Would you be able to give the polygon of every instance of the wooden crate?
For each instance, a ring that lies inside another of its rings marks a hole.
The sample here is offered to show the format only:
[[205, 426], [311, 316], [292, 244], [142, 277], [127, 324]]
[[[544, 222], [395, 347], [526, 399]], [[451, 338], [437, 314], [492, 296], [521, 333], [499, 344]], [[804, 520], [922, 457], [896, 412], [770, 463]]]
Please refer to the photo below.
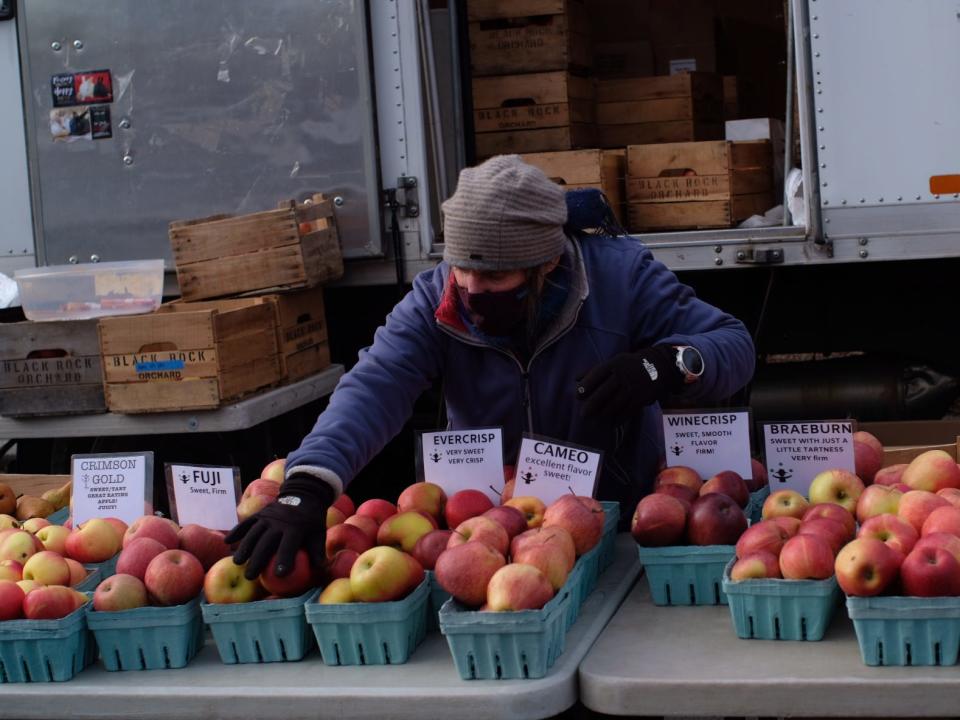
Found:
[[626, 155], [625, 150], [586, 149], [569, 151], [528, 154], [522, 155], [523, 160], [539, 168], [554, 181], [570, 189], [593, 188], [601, 190], [606, 196], [617, 218], [621, 223], [625, 223], [625, 195]]
[[283, 202], [278, 209], [240, 216], [218, 215], [207, 218], [170, 223], [169, 233], [182, 297], [186, 300], [198, 300], [279, 288], [311, 287], [343, 275], [343, 262], [331, 200], [316, 194], [310, 203]]
[[469, 33], [472, 75], [479, 76], [572, 69], [586, 71], [592, 67], [592, 58], [589, 19], [586, 9], [586, 0], [468, 0]]
[[107, 412], [103, 389], [102, 366], [98, 341], [96, 320], [83, 321], [23, 322], [0, 324], [0, 415], [19, 417], [84, 414]]
[[482, 158], [498, 154], [568, 150], [594, 144], [594, 86], [591, 80], [562, 71], [478, 78], [473, 81], [474, 120], [476, 133], [476, 155]]
[[603, 147], [623, 147], [629, 145], [723, 139], [723, 93], [721, 76], [709, 73], [682, 73], [670, 76], [624, 78], [601, 80], [597, 87], [597, 119], [599, 144]]
[[708, 142], [631, 146], [627, 148], [627, 188], [629, 225], [631, 230], [718, 228], [728, 227], [754, 214], [761, 214], [775, 205], [773, 195], [772, 156], [769, 141], [733, 142]]
[[278, 384], [282, 377], [276, 329], [275, 307], [266, 302], [237, 307], [232, 300], [204, 302], [195, 308], [192, 303], [167, 303], [149, 316], [102, 318], [99, 322], [100, 347], [103, 357], [106, 403], [111, 412], [142, 413], [216, 408], [223, 403]]
[[15, 495], [30, 495], [39, 497], [49, 490], [57, 490], [73, 479], [71, 475], [12, 474], [0, 474], [0, 483], [8, 485], [13, 490]]

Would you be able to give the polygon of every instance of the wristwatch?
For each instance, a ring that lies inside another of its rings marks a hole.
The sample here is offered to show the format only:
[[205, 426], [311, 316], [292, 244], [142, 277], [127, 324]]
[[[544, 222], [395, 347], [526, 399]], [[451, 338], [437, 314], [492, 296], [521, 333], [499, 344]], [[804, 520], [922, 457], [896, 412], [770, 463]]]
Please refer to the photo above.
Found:
[[704, 361], [702, 355], [695, 347], [689, 346], [676, 346], [676, 366], [684, 377], [684, 383], [690, 383], [694, 382], [704, 373]]

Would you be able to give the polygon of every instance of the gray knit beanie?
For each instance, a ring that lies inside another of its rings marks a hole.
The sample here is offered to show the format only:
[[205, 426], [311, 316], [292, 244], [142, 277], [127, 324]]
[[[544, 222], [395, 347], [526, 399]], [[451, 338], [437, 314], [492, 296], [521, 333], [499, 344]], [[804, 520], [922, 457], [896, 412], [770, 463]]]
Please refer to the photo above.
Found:
[[518, 155], [502, 155], [493, 157], [481, 164], [461, 171], [456, 191], [442, 206], [444, 218], [444, 260], [451, 265], [472, 270], [495, 271], [531, 268], [547, 262], [563, 253], [565, 238], [562, 227], [568, 218], [564, 190], [545, 175], [541, 170], [522, 161]]

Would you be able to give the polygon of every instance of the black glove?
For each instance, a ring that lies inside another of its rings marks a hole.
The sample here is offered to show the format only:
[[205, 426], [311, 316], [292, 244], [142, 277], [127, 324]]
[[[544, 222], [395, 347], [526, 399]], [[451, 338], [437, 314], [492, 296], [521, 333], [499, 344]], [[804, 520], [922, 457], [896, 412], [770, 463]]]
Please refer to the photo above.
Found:
[[312, 566], [318, 567], [325, 563], [326, 513], [334, 498], [334, 491], [326, 482], [308, 475], [294, 475], [284, 481], [277, 500], [233, 528], [225, 538], [228, 544], [242, 540], [233, 557], [237, 564], [247, 563], [244, 575], [251, 580], [259, 576], [275, 553], [277, 558], [275, 568], [277, 576], [285, 576], [292, 571], [296, 552], [301, 548], [306, 549]]
[[672, 346], [661, 345], [631, 353], [622, 353], [595, 367], [578, 381], [577, 390], [579, 399], [583, 402], [582, 413], [585, 417], [611, 420], [619, 424], [639, 415], [643, 408], [653, 403], [664, 399], [682, 386], [684, 377], [676, 363], [676, 351]]

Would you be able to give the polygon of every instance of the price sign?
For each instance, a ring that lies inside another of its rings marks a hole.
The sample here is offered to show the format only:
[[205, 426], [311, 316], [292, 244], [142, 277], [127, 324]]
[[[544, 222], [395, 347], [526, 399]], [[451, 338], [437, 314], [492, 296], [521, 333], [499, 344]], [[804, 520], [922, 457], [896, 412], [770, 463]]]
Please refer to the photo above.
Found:
[[165, 469], [171, 515], [174, 521], [181, 525], [196, 524], [216, 530], [229, 530], [238, 523], [237, 507], [240, 490], [240, 476], [238, 468], [217, 466], [166, 464]]
[[725, 410], [721, 411], [664, 412], [662, 419], [667, 462], [667, 466], [685, 466], [694, 469], [704, 478], [708, 478], [722, 471], [731, 470], [746, 478], [752, 478], [750, 447], [750, 410]]
[[440, 486], [448, 496], [465, 489], [475, 489], [485, 493], [495, 504], [499, 504], [500, 492], [504, 486], [502, 428], [482, 428], [480, 429], [430, 432], [422, 434], [418, 450], [419, 475], [423, 480]]
[[516, 484], [514, 496], [535, 496], [548, 505], [563, 495], [572, 493], [583, 496], [593, 496], [602, 456], [602, 452], [540, 438], [526, 436], [522, 439], [516, 471]]
[[72, 520], [75, 527], [92, 518], [116, 517], [128, 524], [146, 514], [152, 514], [153, 480], [153, 452], [134, 453], [72, 455]]
[[855, 473], [855, 455], [853, 439], [855, 424], [851, 419], [813, 422], [785, 422], [767, 423], [763, 424], [768, 476], [771, 490], [792, 489], [806, 496], [812, 479], [823, 470], [840, 469]]

